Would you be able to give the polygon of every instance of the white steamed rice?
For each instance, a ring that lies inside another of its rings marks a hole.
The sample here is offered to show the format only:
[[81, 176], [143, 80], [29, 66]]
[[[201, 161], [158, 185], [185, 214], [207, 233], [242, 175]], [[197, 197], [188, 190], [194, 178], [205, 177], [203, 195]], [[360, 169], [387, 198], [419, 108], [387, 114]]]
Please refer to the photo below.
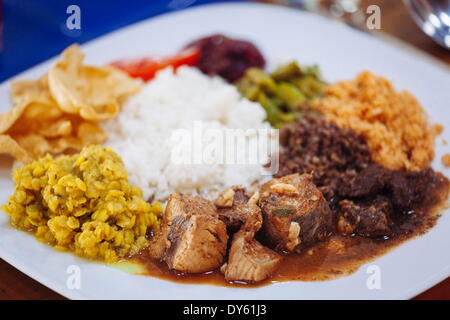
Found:
[[265, 113], [261, 106], [241, 97], [236, 88], [217, 77], [208, 77], [195, 68], [181, 67], [175, 72], [170, 68], [160, 71], [155, 78], [144, 86], [140, 93], [129, 99], [116, 119], [106, 122], [103, 126], [110, 136], [105, 145], [112, 147], [122, 157], [129, 174], [130, 183], [142, 188], [145, 198], [165, 199], [170, 193], [177, 191], [192, 194], [200, 194], [212, 190], [222, 190], [229, 186], [237, 184], [249, 185], [261, 179], [260, 165], [188, 164], [176, 164], [171, 161], [171, 152], [173, 145], [173, 130], [183, 128], [192, 131], [194, 121], [202, 121], [202, 128], [217, 128], [221, 129], [232, 128], [246, 129], [251, 128], [270, 128], [265, 120]]

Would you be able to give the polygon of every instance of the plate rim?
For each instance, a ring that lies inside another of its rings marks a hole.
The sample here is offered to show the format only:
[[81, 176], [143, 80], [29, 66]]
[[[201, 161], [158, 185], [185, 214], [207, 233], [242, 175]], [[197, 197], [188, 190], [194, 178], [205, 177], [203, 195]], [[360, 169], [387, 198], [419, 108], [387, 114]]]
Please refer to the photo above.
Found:
[[[294, 11], [298, 10], [299, 14], [314, 15], [315, 18], [329, 21], [330, 20], [318, 15], [293, 8], [271, 4], [244, 2], [230, 2], [226, 3], [213, 3], [198, 5], [180, 10], [167, 12], [144, 19], [107, 33], [80, 44], [81, 48], [87, 47], [93, 44], [98, 40], [106, 38], [116, 33], [156, 20], [163, 19], [167, 16], [182, 14], [188, 11], [199, 11], [212, 7], [275, 7], [279, 10]], [[46, 276], [16, 259], [10, 255], [0, 247], [0, 258], [29, 277], [57, 293], [69, 299], [90, 299], [78, 291], [69, 289], [64, 286], [52, 281]], [[429, 54], [409, 44], [390, 35], [369, 33], [356, 29], [351, 29], [367, 36], [373, 36], [372, 41], [380, 42], [397, 50], [407, 50], [409, 55], [425, 58], [427, 63], [433, 64], [444, 70], [450, 77], [450, 66], [441, 61]], [[412, 298], [434, 286], [450, 276], [450, 265], [447, 266], [403, 293], [393, 297], [393, 299], [408, 299]], [[26, 74], [35, 72], [54, 62], [59, 56], [59, 53], [7, 79], [0, 83], [0, 87], [7, 86], [10, 82], [22, 77]], [[414, 240], [414, 238], [408, 241]]]

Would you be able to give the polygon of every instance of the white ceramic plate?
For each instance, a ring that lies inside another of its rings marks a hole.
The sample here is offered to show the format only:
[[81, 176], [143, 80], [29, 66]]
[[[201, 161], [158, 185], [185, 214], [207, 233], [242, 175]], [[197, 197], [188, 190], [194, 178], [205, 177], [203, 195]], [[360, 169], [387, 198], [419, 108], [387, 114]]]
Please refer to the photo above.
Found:
[[[450, 128], [448, 105], [450, 98], [450, 74], [446, 68], [430, 62], [427, 58], [390, 45], [383, 41], [314, 15], [285, 8], [246, 3], [203, 6], [147, 20], [108, 35], [83, 46], [89, 63], [103, 64], [124, 57], [172, 53], [193, 39], [217, 32], [251, 40], [262, 50], [272, 66], [280, 60], [295, 59], [305, 64], [318, 63], [328, 81], [353, 78], [360, 70], [369, 69], [392, 80], [397, 88], [407, 89], [416, 94], [434, 120]], [[406, 243], [367, 265], [362, 266], [356, 274], [336, 280], [325, 282], [290, 282], [250, 289], [228, 288], [206, 285], [188, 285], [128, 274], [104, 265], [85, 261], [67, 253], [62, 253], [36, 241], [33, 237], [10, 227], [7, 215], [0, 212], [0, 257], [31, 277], [66, 297], [76, 299], [403, 299], [415, 296], [450, 275], [450, 235], [450, 212], [446, 212], [435, 227], [426, 235]], [[0, 202], [4, 203], [12, 191], [10, 163], [3, 160], [0, 166]], [[367, 272], [370, 265], [377, 265], [381, 273], [381, 290], [369, 290], [366, 283], [369, 276]], [[71, 290], [66, 284], [69, 277], [68, 268], [73, 265], [79, 266], [81, 273], [81, 288]], [[15, 77], [25, 79], [36, 78], [46, 72], [53, 59]], [[10, 106], [8, 82], [0, 86], [0, 111], [5, 111]], [[449, 176], [449, 171], [444, 171], [438, 158], [450, 149], [443, 147], [440, 137], [437, 142], [437, 156], [433, 167]], [[450, 141], [448, 129], [442, 135]]]

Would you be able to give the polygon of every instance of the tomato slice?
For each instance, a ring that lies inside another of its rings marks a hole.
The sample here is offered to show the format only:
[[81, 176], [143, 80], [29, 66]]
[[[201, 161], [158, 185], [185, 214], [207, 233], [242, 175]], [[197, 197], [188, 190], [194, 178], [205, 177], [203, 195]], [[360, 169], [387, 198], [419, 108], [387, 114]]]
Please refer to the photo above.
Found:
[[141, 79], [145, 81], [151, 80], [155, 76], [156, 72], [169, 66], [171, 66], [175, 69], [183, 65], [194, 66], [197, 62], [200, 56], [199, 49], [191, 48], [182, 51], [173, 56], [165, 57], [159, 59], [146, 57], [142, 58], [121, 60], [110, 63], [114, 67], [118, 68], [127, 73], [132, 77]]

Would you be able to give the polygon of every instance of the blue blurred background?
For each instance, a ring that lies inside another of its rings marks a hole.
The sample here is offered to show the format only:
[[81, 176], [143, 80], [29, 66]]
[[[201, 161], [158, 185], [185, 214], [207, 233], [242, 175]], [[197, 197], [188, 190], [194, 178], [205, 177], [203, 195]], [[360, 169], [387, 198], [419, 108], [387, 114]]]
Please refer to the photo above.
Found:
[[[181, 10], [188, 7], [217, 2], [235, 2], [239, 0], [103, 0], [0, 0], [2, 4], [0, 14], [0, 20], [3, 24], [0, 28], [0, 82], [45, 60], [58, 54], [66, 47], [74, 42], [82, 43], [135, 22], [170, 11]], [[65, 12], [70, 5], [78, 5], [81, 10], [81, 30], [69, 30], [66, 26], [66, 20], [71, 15]]]

